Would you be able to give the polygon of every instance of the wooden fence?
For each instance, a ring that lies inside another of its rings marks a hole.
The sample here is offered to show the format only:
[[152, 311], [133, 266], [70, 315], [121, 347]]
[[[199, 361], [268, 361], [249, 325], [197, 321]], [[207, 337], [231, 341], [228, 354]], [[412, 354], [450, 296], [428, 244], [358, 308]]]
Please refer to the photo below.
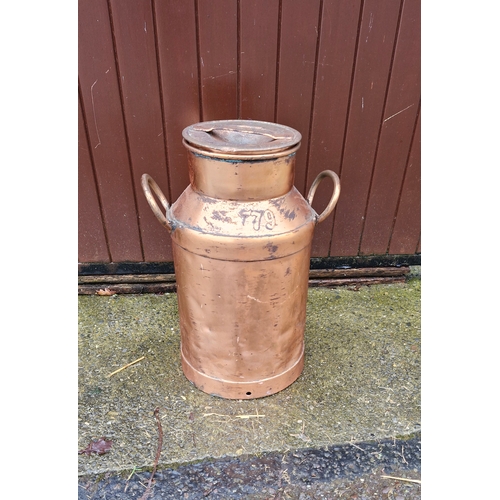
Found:
[[[411, 0], [79, 0], [79, 263], [105, 265], [112, 263], [156, 264], [172, 262], [170, 235], [157, 221], [143, 195], [139, 178], [146, 172], [154, 177], [172, 204], [189, 184], [186, 152], [181, 142], [183, 128], [199, 121], [240, 118], [276, 122], [296, 128], [304, 137], [297, 157], [295, 186], [305, 195], [317, 173], [325, 169], [335, 170], [341, 178], [342, 192], [334, 213], [316, 227], [312, 252], [314, 258], [420, 256], [420, 1]], [[331, 185], [325, 181], [319, 187], [312, 207], [321, 213], [331, 195]]]

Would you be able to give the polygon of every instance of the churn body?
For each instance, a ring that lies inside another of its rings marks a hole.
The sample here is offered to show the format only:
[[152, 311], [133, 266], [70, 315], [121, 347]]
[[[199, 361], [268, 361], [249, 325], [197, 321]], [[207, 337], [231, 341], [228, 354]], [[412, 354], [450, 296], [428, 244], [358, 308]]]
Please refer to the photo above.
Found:
[[[159, 188], [146, 173], [143, 177], [143, 187], [151, 207], [162, 223], [169, 229], [172, 238], [181, 334], [181, 361], [185, 376], [201, 390], [210, 394], [232, 399], [252, 399], [274, 394], [293, 383], [301, 373], [304, 363], [304, 336], [310, 255], [313, 230], [319, 218], [310, 205], [319, 179], [328, 175], [334, 182], [334, 193], [322, 219], [330, 213], [338, 198], [340, 187], [338, 177], [332, 171], [325, 171], [314, 182], [306, 201], [293, 185], [296, 152], [300, 146], [301, 135], [294, 129], [273, 123], [243, 120], [222, 120], [195, 124], [183, 130], [183, 143], [187, 149], [190, 179], [190, 184], [174, 204], [169, 206]], [[165, 207], [165, 215], [160, 212], [150, 192], [151, 186]]]

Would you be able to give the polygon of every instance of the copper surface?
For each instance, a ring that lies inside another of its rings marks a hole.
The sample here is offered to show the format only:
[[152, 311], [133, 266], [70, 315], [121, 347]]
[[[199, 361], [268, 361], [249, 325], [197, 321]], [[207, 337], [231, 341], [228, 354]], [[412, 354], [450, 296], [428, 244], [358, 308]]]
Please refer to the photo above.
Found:
[[168, 213], [169, 209], [169, 205], [167, 199], [155, 181], [147, 174], [143, 174], [141, 180], [141, 184], [147, 200], [153, 212], [161, 224], [169, 230], [172, 229], [169, 221], [157, 205], [154, 199], [153, 194], [150, 189], [158, 196], [166, 213]]
[[301, 135], [298, 131], [286, 126], [274, 123], [249, 120], [215, 120], [196, 124], [184, 129], [182, 134], [185, 141], [193, 146], [203, 150], [216, 152], [216, 154], [227, 153], [240, 156], [255, 153], [262, 155], [287, 150], [300, 143]]
[[329, 170], [325, 170], [318, 174], [310, 188], [307, 198], [308, 203], [312, 206], [314, 195], [319, 184], [322, 179], [328, 177], [333, 181], [334, 187], [333, 193], [331, 198], [327, 206], [322, 213], [318, 216], [317, 223], [321, 222], [329, 216], [336, 204], [340, 195], [340, 180], [338, 176], [335, 172]]
[[[322, 172], [312, 184], [307, 202], [293, 185], [295, 153], [299, 146], [300, 134], [289, 128], [263, 122], [234, 120], [225, 122], [208, 122], [188, 127], [183, 133], [189, 160], [190, 184], [171, 207], [155, 183], [144, 173], [143, 186], [148, 202], [162, 224], [169, 229], [172, 238], [181, 334], [181, 358], [184, 374], [196, 386], [207, 393], [230, 399], [251, 399], [273, 394], [287, 387], [297, 379], [303, 369], [304, 359], [304, 334], [311, 244], [315, 225], [329, 215], [337, 202], [340, 190], [339, 178], [331, 171]], [[319, 217], [310, 204], [318, 184], [326, 176], [334, 181], [334, 193], [325, 211]], [[158, 207], [150, 191], [150, 186], [163, 204], [164, 214]], [[215, 123], [217, 134], [207, 134], [213, 129]], [[218, 141], [221, 151], [215, 150]]]

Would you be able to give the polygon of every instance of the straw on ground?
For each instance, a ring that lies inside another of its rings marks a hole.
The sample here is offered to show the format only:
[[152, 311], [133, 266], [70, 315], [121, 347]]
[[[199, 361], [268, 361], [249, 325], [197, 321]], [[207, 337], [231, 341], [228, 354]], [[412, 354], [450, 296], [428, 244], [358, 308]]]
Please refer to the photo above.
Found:
[[143, 356], [125, 365], [113, 372], [108, 375], [108, 378], [114, 375], [131, 366], [137, 363], [145, 358], [145, 356]]
[[385, 475], [381, 475], [382, 478], [385, 478], [397, 480], [421, 484], [421, 480], [410, 479], [406, 478], [389, 476]]

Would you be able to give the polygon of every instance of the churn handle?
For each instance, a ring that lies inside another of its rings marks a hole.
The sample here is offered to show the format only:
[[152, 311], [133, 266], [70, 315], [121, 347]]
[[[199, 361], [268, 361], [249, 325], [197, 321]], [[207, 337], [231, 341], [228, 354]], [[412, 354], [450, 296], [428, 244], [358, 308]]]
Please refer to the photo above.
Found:
[[145, 173], [144, 173], [141, 178], [142, 187], [147, 200], [153, 212], [161, 224], [171, 231], [172, 228], [170, 223], [159, 207], [150, 189], [152, 189], [161, 202], [165, 210], [165, 214], [168, 214], [170, 206], [167, 199], [157, 184], [152, 177]]
[[334, 190], [331, 198], [329, 203], [323, 212], [318, 216], [317, 223], [321, 222], [328, 217], [333, 210], [338, 200], [340, 193], [340, 180], [337, 174], [330, 170], [325, 170], [320, 173], [315, 179], [312, 184], [309, 191], [307, 198], [308, 203], [312, 206], [312, 202], [314, 197], [315, 192], [321, 180], [325, 177], [330, 177], [334, 184]]

